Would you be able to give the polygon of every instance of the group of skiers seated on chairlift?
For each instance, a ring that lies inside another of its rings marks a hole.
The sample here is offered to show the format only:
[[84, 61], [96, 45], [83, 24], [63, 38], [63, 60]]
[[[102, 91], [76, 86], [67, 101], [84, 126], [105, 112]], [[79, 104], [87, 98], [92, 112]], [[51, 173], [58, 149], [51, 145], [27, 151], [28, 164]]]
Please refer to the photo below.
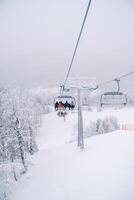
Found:
[[71, 103], [70, 102], [69, 104], [67, 100], [64, 104], [62, 101], [57, 102], [59, 101], [57, 101], [55, 104], [55, 110], [66, 110], [68, 107], [69, 110], [73, 110], [75, 107], [73, 100]]

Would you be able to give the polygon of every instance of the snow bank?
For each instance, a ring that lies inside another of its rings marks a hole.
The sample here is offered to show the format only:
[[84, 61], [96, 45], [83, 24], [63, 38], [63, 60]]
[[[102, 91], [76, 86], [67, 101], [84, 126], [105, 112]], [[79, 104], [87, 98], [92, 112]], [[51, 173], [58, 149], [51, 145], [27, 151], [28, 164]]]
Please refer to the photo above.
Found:
[[[44, 124], [40, 131], [40, 136], [38, 139], [38, 144], [41, 150], [33, 157], [32, 161], [33, 165], [29, 171], [21, 180], [16, 190], [16, 193], [12, 200], [43, 200], [84, 200], [133, 200], [134, 198], [134, 154], [134, 132], [127, 132], [117, 131], [112, 133], [100, 135], [90, 138], [85, 139], [85, 150], [81, 151], [76, 147], [78, 142], [68, 143], [76, 136], [77, 114], [75, 113], [68, 116], [65, 123], [63, 119], [57, 117], [55, 113], [51, 113], [44, 117]], [[84, 112], [84, 127], [89, 126], [91, 120], [95, 121], [99, 118], [104, 118], [113, 115], [121, 122], [132, 122], [131, 118], [134, 113], [134, 110], [128, 109], [122, 109], [124, 110], [110, 111], [104, 111], [100, 113], [95, 112]]]

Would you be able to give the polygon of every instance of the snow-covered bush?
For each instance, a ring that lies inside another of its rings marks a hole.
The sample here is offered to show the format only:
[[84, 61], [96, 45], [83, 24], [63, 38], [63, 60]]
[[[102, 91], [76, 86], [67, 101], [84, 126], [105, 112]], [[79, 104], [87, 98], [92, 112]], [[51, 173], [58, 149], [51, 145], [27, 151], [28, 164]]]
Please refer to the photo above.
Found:
[[118, 121], [115, 117], [111, 116], [112, 117], [105, 118], [103, 121], [103, 128], [104, 132], [103, 133], [113, 132], [114, 131], [119, 130], [119, 126]]
[[97, 122], [90, 122], [90, 127], [87, 128], [85, 132], [85, 136], [88, 137], [99, 134], [102, 134], [112, 132], [118, 130], [119, 130], [119, 126], [118, 121], [115, 117], [111, 116], [112, 117], [108, 117], [104, 119], [98, 119]]

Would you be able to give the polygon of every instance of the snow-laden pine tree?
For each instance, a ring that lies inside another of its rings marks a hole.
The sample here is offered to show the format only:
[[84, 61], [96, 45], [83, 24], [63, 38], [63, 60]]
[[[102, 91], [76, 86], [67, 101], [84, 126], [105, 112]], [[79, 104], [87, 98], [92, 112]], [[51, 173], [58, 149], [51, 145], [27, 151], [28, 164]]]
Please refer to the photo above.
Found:
[[[19, 176], [27, 171], [27, 154], [33, 155], [38, 149], [36, 143], [35, 138], [37, 131], [41, 124], [41, 119], [44, 108], [42, 106], [33, 95], [32, 95], [27, 91], [21, 90], [20, 88], [4, 87], [0, 89], [0, 172], [2, 175], [0, 181], [0, 185], [6, 185], [5, 189], [8, 185], [9, 179], [11, 178], [17, 181]], [[2, 194], [3, 198], [6, 198], [6, 190], [2, 189]], [[8, 176], [8, 181], [7, 179]]]
[[4, 87], [0, 89], [0, 172], [2, 175], [0, 181], [0, 185], [3, 185], [4, 187], [0, 192], [0, 196], [3, 196], [3, 199], [6, 198], [7, 192], [7, 187], [10, 178], [11, 178], [17, 181], [20, 174], [27, 172], [27, 159], [26, 161], [27, 154], [33, 155], [38, 149], [35, 141], [35, 137], [37, 133], [37, 131], [41, 124], [41, 118], [44, 108], [35, 97], [27, 91], [21, 90], [20, 88]]

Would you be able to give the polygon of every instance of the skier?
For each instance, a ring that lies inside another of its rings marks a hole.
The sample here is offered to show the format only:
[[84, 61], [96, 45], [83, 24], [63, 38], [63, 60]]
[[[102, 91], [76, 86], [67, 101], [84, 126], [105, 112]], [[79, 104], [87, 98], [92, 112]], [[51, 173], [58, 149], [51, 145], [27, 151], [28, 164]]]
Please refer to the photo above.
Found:
[[73, 100], [70, 105], [71, 109], [73, 110], [75, 106]]
[[64, 104], [62, 101], [60, 101], [58, 107], [60, 109], [65, 109]]
[[57, 101], [55, 104], [55, 110], [58, 110], [59, 104]]
[[68, 102], [67, 100], [64, 105], [65, 109], [68, 108], [70, 110], [71, 107], [69, 103]]

